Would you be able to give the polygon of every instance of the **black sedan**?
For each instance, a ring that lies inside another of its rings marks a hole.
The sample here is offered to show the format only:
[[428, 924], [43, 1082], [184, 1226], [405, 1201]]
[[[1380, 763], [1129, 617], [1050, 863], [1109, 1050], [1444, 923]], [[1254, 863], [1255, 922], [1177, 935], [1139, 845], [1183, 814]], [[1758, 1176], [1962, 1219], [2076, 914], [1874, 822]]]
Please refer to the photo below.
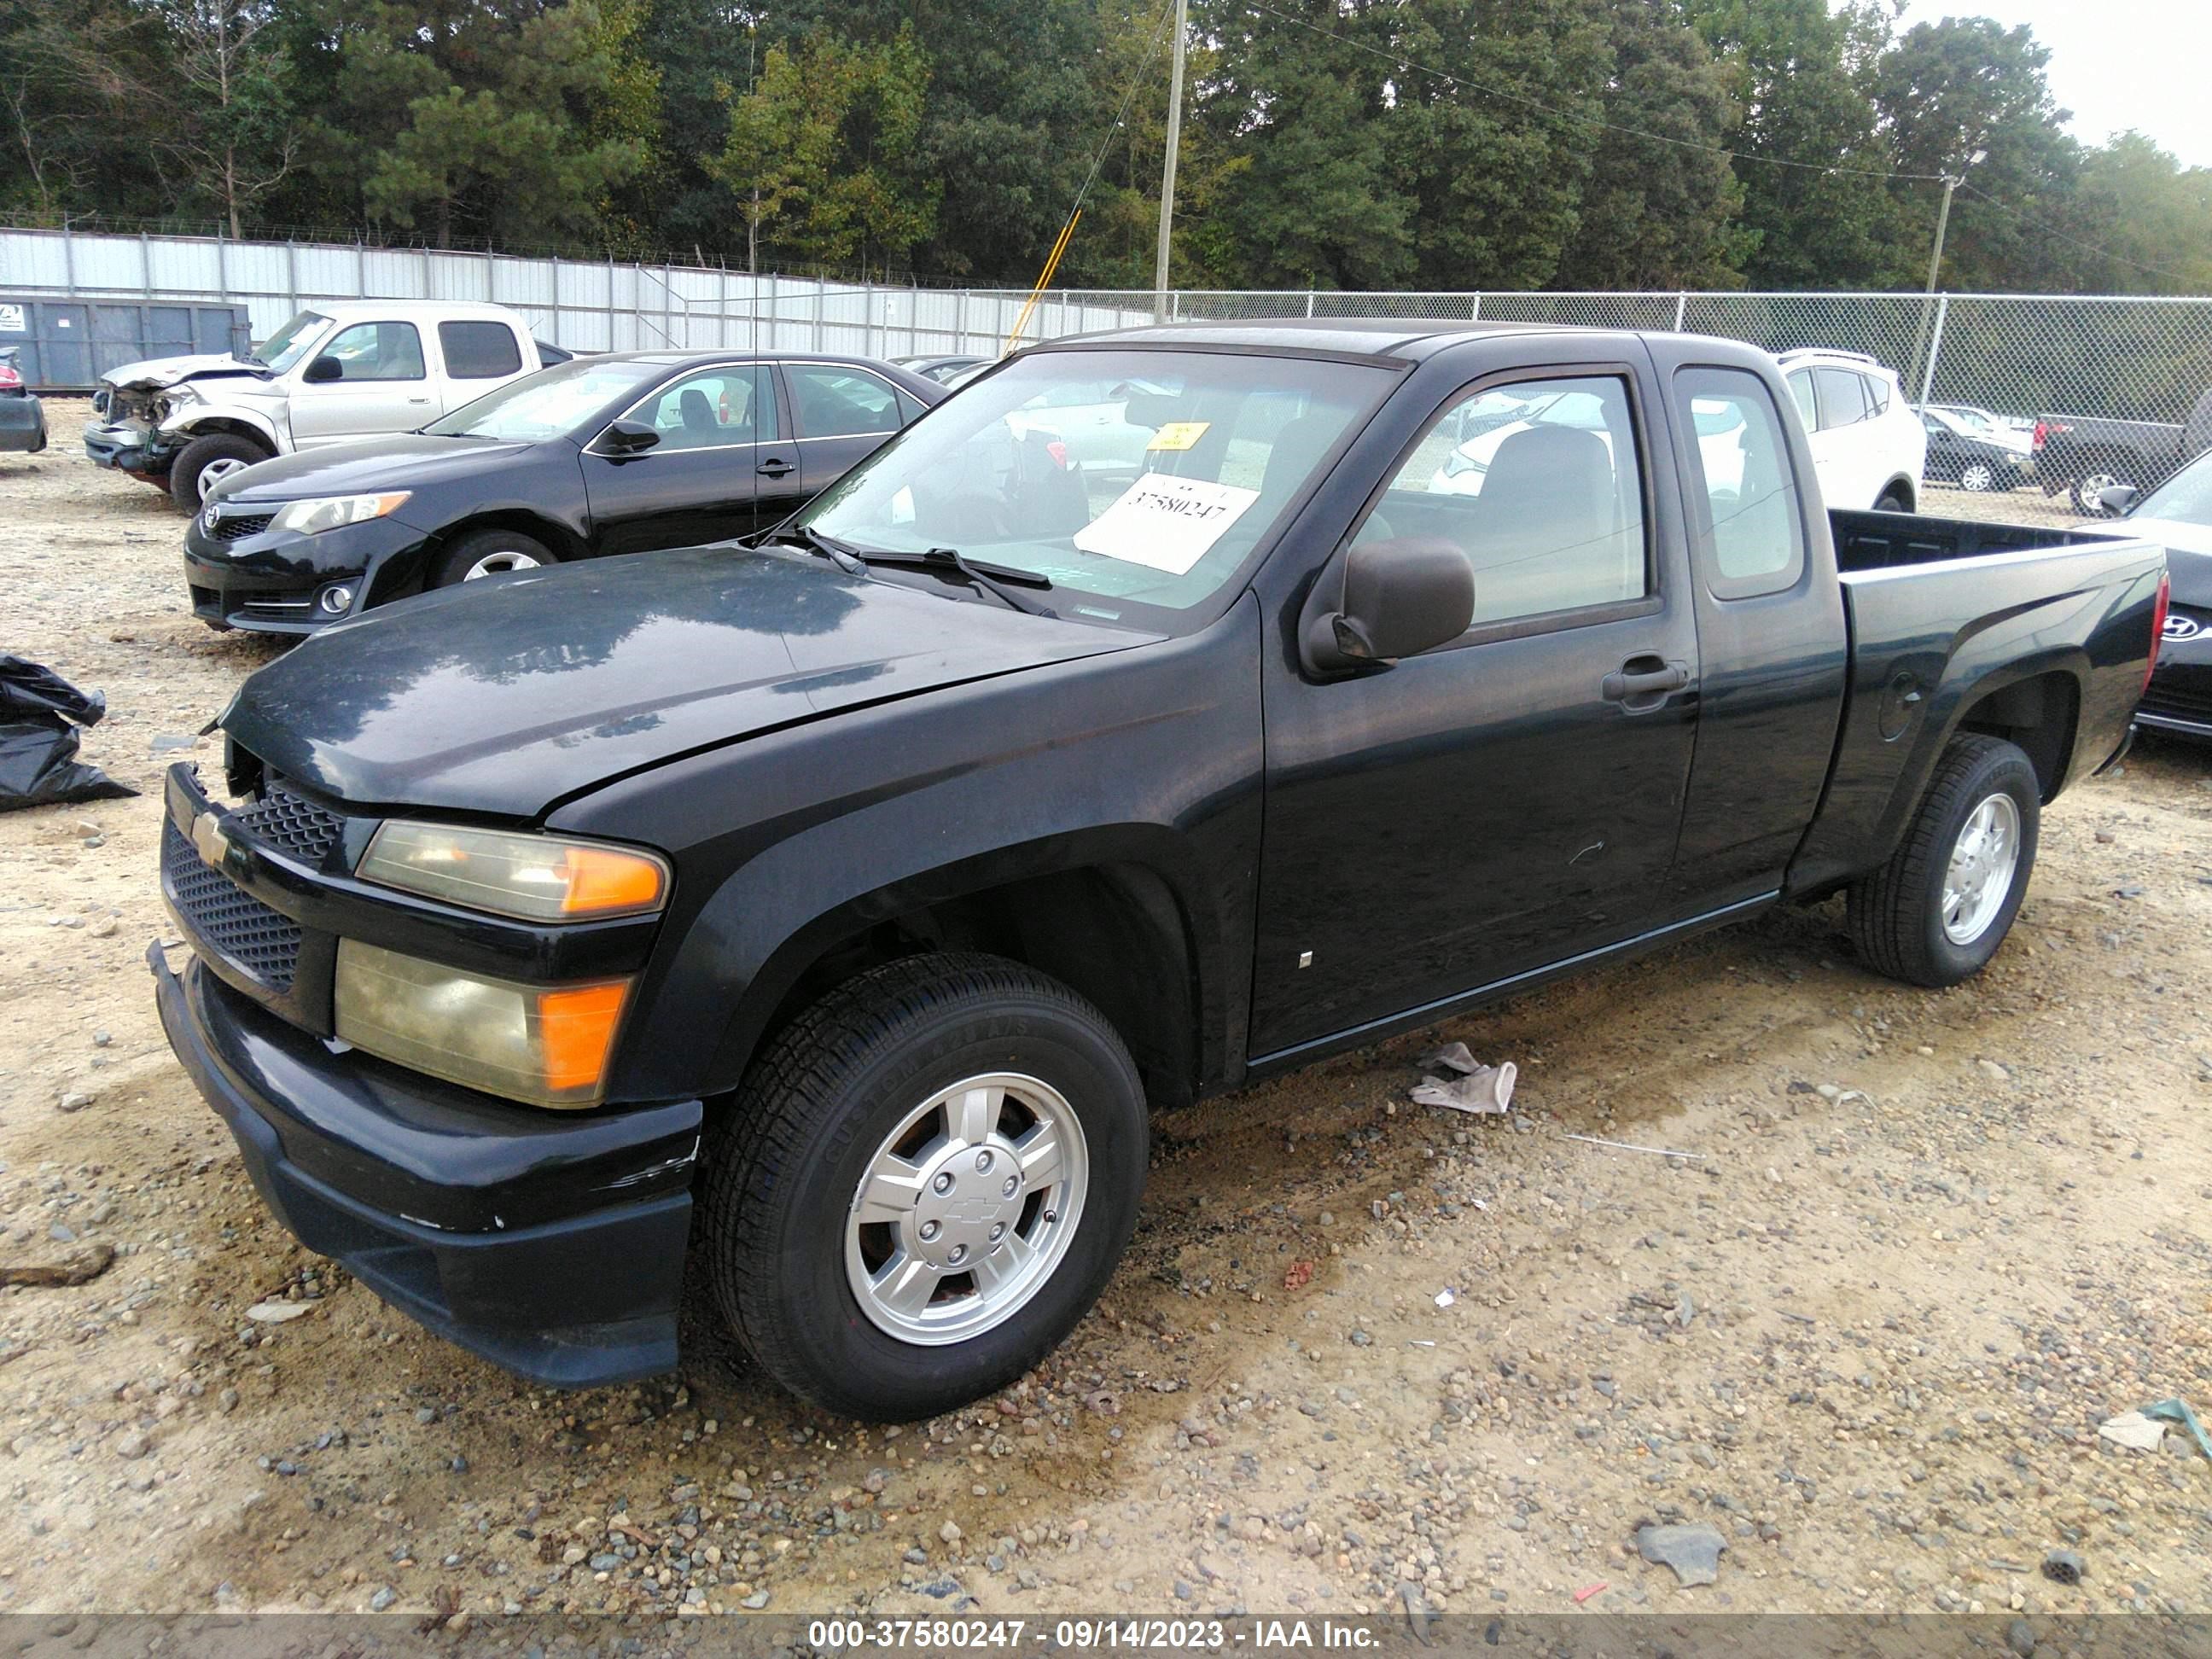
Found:
[[1929, 479], [1954, 483], [1968, 492], [2003, 491], [2016, 488], [2027, 479], [2033, 466], [2032, 452], [2026, 441], [2009, 434], [1977, 413], [1957, 408], [1929, 405], [1919, 410], [1927, 436], [1924, 476]]
[[2167, 550], [2170, 599], [2156, 664], [2137, 710], [2136, 721], [2144, 726], [2203, 742], [2212, 742], [2212, 453], [2208, 452], [2148, 495], [2130, 501], [2125, 486], [2108, 491], [2106, 512], [2122, 511], [2126, 521], [2118, 526], [2104, 518], [2086, 527], [2115, 530], [2161, 544]]
[[477, 578], [591, 556], [704, 544], [745, 536], [778, 523], [947, 393], [939, 383], [873, 360], [818, 356], [644, 352], [577, 358], [509, 383], [416, 433], [306, 451], [247, 468], [214, 490], [186, 533], [185, 568], [194, 613], [215, 628], [301, 635], [395, 598]]

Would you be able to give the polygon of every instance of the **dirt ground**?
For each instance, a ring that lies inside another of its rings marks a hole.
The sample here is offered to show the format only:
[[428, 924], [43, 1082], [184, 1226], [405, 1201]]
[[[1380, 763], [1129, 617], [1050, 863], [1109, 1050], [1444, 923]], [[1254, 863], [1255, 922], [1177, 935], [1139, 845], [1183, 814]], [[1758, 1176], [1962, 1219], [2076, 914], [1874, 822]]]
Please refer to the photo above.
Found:
[[[142, 955], [166, 929], [154, 878], [161, 769], [272, 647], [206, 631], [184, 605], [178, 514], [155, 490], [87, 465], [74, 445], [82, 406], [55, 402], [46, 456], [0, 455], [0, 559], [10, 573], [0, 641], [109, 698], [84, 752], [142, 796], [0, 817], [0, 1267], [56, 1261], [87, 1241], [114, 1247], [113, 1266], [82, 1286], [0, 1290], [0, 1611], [456, 1608], [469, 1620], [535, 1612], [1398, 1610], [2203, 1611], [2212, 1600], [2212, 1462], [2174, 1433], [2149, 1452], [2099, 1441], [2107, 1416], [2173, 1395], [2212, 1407], [2212, 754], [2147, 741], [2119, 774], [2077, 787], [2045, 817], [2042, 864], [2013, 938], [1984, 977], [1944, 994], [1899, 988], [1852, 965], [1833, 907], [1790, 911], [1159, 1121], [1143, 1227], [1101, 1306], [1045, 1368], [996, 1400], [931, 1424], [868, 1430], [800, 1409], [701, 1340], [679, 1382], [568, 1396], [534, 1389], [426, 1334], [277, 1228], [161, 1038]], [[1516, 1115], [1475, 1121], [1409, 1103], [1416, 1054], [1452, 1037], [1523, 1070]], [[1685, 1589], [1629, 1542], [1644, 1520], [1711, 1522], [1728, 1541], [1715, 1584]], [[2053, 1547], [2078, 1551], [2088, 1576], [2068, 1589], [2036, 1571]], [[1970, 503], [1991, 514], [2042, 507], [2033, 492]], [[248, 1316], [270, 1301], [306, 1310], [284, 1323]]]

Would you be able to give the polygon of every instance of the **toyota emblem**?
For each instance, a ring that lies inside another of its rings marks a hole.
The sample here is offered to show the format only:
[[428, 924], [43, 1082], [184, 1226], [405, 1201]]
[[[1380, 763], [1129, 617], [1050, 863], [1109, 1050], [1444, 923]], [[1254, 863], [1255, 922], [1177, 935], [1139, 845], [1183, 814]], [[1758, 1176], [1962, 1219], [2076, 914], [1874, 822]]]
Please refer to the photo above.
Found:
[[220, 515], [219, 505], [210, 501], [203, 510], [201, 520], [204, 528], [211, 532], [215, 532]]

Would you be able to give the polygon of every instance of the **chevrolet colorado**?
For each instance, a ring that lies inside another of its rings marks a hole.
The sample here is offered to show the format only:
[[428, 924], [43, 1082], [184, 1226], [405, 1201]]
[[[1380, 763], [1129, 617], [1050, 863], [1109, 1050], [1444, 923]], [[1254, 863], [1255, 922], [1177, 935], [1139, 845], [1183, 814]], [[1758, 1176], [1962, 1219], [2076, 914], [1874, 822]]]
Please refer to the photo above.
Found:
[[[180, 972], [149, 951], [169, 1040], [240, 1143], [263, 1197], [300, 1238], [436, 1331], [541, 1382], [598, 1384], [670, 1368], [686, 1263], [767, 1371], [826, 1408], [869, 1419], [927, 1416], [1014, 1379], [1065, 1336], [1101, 1291], [1133, 1227], [1147, 1163], [1147, 1104], [1187, 1102], [1785, 902], [1848, 890], [1849, 927], [1871, 967], [1930, 987], [1972, 975], [1999, 949], [2029, 880], [2042, 805], [2123, 749], [2159, 631], [2165, 556], [2142, 540], [1823, 508], [1794, 402], [1771, 358], [1699, 336], [1379, 321], [1186, 325], [1060, 342], [1022, 354], [929, 413], [760, 541], [547, 568], [426, 594], [324, 630], [248, 678], [223, 714], [225, 777], [168, 775], [161, 885], [192, 949]], [[1153, 432], [1133, 483], [1077, 469], [1033, 412], [1097, 382], [1130, 388], [1124, 416]], [[1441, 491], [1431, 483], [1470, 423], [1502, 434]]]

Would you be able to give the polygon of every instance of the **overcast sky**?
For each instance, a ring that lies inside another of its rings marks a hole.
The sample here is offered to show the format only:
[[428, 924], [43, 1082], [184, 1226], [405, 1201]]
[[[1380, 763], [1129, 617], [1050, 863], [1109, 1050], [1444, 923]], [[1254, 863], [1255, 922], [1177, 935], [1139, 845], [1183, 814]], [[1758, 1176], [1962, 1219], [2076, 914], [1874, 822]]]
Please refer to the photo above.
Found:
[[2113, 132], [2133, 127], [2146, 133], [2189, 166], [2212, 167], [2212, 0], [1911, 0], [1899, 27], [1952, 15], [1991, 16], [2008, 27], [2025, 22], [2051, 54], [2047, 74], [2056, 100], [2073, 112], [2072, 131], [2084, 143], [2099, 144]]

